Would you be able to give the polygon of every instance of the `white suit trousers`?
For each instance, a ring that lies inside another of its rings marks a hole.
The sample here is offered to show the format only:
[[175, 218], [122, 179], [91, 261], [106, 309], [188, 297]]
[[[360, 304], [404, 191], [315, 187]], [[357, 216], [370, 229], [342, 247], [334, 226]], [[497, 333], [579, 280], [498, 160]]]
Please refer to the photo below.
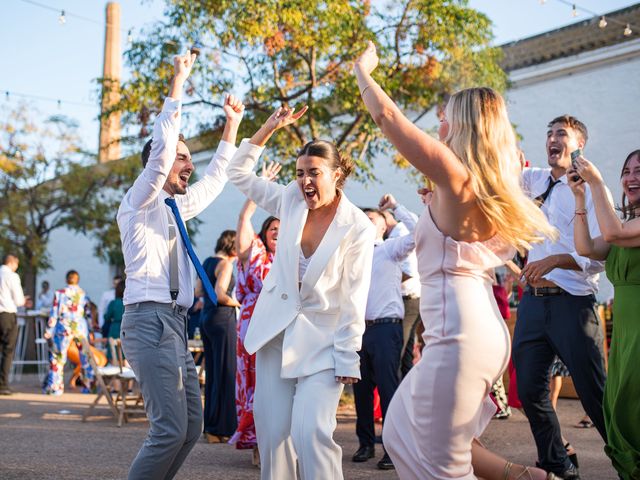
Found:
[[281, 378], [283, 333], [258, 350], [256, 358], [256, 386], [254, 398], [254, 416], [261, 461], [261, 480], [296, 480], [296, 459], [298, 463], [301, 480], [342, 480], [342, 449], [333, 441], [333, 433], [337, 425], [336, 413], [343, 386], [335, 380], [335, 373], [333, 369], [298, 378]]

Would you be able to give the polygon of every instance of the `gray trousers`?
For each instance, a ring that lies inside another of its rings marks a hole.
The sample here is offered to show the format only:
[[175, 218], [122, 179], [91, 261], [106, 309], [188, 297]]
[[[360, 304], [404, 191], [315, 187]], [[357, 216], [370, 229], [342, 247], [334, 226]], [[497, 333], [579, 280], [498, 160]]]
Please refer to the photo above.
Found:
[[133, 480], [145, 479], [154, 480], [173, 478], [200, 436], [202, 429], [202, 408], [199, 383], [193, 359], [187, 347], [186, 320], [187, 309], [154, 302], [145, 302], [126, 306], [122, 322], [121, 336], [123, 349], [140, 385], [150, 426], [147, 437], [130, 468], [128, 479]]

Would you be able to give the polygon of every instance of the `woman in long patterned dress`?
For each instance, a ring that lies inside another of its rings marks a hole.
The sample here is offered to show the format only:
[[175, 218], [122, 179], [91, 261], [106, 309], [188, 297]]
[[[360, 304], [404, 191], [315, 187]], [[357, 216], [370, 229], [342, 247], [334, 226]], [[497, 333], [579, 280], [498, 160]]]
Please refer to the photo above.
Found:
[[[237, 449], [253, 449], [253, 465], [259, 465], [259, 456], [253, 414], [253, 403], [255, 383], [255, 354], [251, 355], [244, 349], [244, 340], [264, 279], [269, 272], [275, 253], [278, 231], [280, 222], [276, 217], [270, 216], [263, 222], [260, 232], [256, 234], [251, 223], [251, 219], [256, 209], [256, 204], [248, 199], [243, 206], [239, 215], [236, 238], [236, 248], [238, 256], [238, 279], [236, 295], [241, 304], [240, 314], [237, 326], [236, 408], [238, 420], [238, 428], [228, 443], [235, 444]], [[280, 168], [279, 164], [273, 163], [263, 168], [263, 177], [274, 180]]]
[[[640, 150], [635, 150], [628, 155], [623, 165], [620, 179], [623, 192], [621, 208], [623, 219], [619, 219], [609, 201], [607, 190], [600, 173], [592, 163], [581, 157], [576, 160], [575, 169], [567, 172], [567, 177], [576, 199], [576, 216], [574, 224], [574, 238], [578, 254], [597, 260], [606, 260], [606, 273], [614, 288], [614, 305], [615, 317], [603, 404], [607, 441], [605, 450], [622, 480], [640, 479], [640, 404], [637, 400], [640, 395], [640, 371], [637, 367], [637, 361], [640, 354], [640, 323], [637, 318], [640, 307]], [[587, 217], [584, 213], [584, 182], [590, 186], [601, 236], [594, 239], [590, 237]]]

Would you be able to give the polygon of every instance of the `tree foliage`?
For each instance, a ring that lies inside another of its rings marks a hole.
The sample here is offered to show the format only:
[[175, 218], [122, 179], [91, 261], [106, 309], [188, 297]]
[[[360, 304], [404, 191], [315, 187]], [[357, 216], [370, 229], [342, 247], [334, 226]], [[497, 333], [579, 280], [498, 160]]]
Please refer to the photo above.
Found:
[[241, 134], [250, 135], [279, 104], [310, 107], [303, 122], [289, 127], [270, 142], [273, 155], [284, 163], [294, 158], [296, 150], [311, 138], [329, 138], [358, 163], [360, 175], [367, 178], [374, 155], [388, 147], [364, 108], [352, 72], [352, 63], [369, 39], [377, 43], [381, 64], [374, 75], [391, 97], [417, 121], [447, 95], [461, 88], [481, 84], [504, 90], [507, 78], [498, 65], [500, 51], [489, 46], [492, 37], [491, 24], [486, 16], [468, 7], [467, 0], [412, 0], [390, 1], [350, 0], [266, 0], [258, 2], [251, 0], [166, 0], [165, 20], [146, 31], [141, 40], [134, 42], [126, 54], [126, 60], [134, 75], [123, 87], [122, 101], [115, 108], [124, 111], [127, 123], [139, 125], [142, 138], [148, 134], [150, 124], [161, 106], [171, 72], [170, 57], [199, 41], [203, 48], [187, 91], [184, 110], [190, 135], [218, 127], [222, 120], [220, 100], [227, 90], [243, 96], [247, 108]]
[[51, 233], [57, 229], [64, 228], [97, 238], [96, 254], [112, 264], [122, 264], [119, 237], [115, 220], [116, 211], [125, 190], [132, 182], [139, 170], [139, 163], [132, 159], [96, 165], [96, 157], [82, 149], [76, 125], [66, 117], [58, 116], [50, 117], [40, 125], [31, 120], [29, 112], [34, 110], [24, 105], [2, 116], [0, 125], [0, 249], [17, 253], [26, 276], [25, 283], [28, 291], [34, 292], [36, 271], [51, 267], [51, 260], [47, 248]]

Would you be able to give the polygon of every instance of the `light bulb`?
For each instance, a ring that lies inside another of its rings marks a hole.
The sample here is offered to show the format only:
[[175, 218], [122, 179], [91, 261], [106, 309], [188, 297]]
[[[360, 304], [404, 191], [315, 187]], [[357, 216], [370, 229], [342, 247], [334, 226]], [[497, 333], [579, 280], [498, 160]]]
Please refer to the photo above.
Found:
[[127, 37], [127, 41], [130, 45], [133, 41], [132, 31], [130, 28], [128, 31]]
[[572, 17], [576, 17], [580, 14], [578, 12], [575, 4], [573, 4], [572, 7]]
[[58, 18], [58, 21], [60, 25], [64, 25], [66, 22], [65, 11], [63, 10], [61, 10], [61, 12]]
[[607, 26], [607, 22], [604, 16], [603, 15], [600, 19], [598, 24], [599, 28], [603, 29]]
[[633, 32], [631, 28], [630, 29], [630, 24], [627, 24], [623, 32], [624, 36], [630, 36]]

